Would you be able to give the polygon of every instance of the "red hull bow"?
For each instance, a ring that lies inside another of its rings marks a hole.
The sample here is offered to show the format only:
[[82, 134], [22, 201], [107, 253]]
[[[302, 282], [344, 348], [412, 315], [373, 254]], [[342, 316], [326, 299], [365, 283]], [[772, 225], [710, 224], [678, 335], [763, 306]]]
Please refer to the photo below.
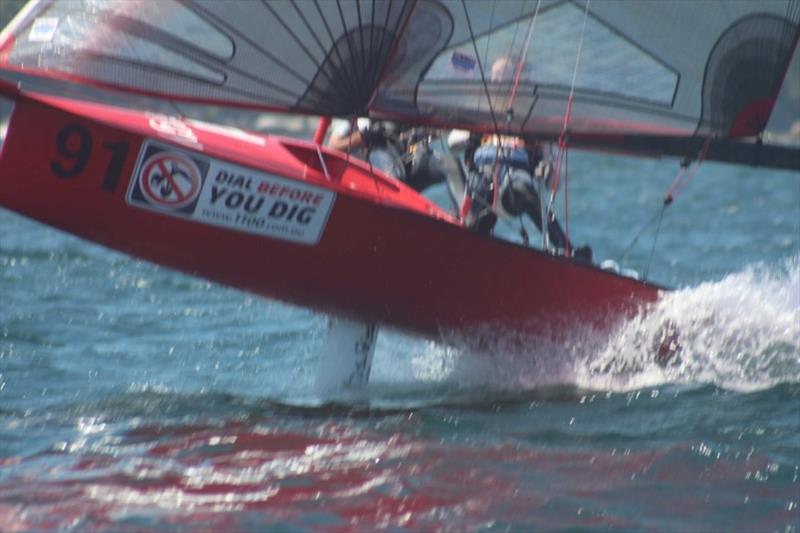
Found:
[[249, 134], [220, 127], [67, 99], [23, 93], [4, 85], [1, 90], [17, 103], [0, 159], [0, 205], [29, 217], [125, 253], [250, 292], [318, 310], [385, 324], [429, 336], [494, 323], [533, 334], [545, 329], [560, 331], [580, 323], [607, 325], [657, 299], [659, 287], [505, 242], [476, 235], [415, 191], [357, 161], [305, 141]]

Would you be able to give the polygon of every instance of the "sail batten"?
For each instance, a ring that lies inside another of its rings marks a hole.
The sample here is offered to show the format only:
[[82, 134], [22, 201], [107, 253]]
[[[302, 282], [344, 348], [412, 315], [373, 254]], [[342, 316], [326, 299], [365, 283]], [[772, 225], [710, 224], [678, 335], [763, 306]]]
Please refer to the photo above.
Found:
[[[585, 0], [506, 0], [496, 3], [459, 0], [336, 0], [299, 3], [295, 0], [158, 0], [34, 0], [0, 38], [0, 68], [45, 77], [63, 78], [177, 100], [333, 116], [389, 116], [405, 122], [543, 136], [560, 130], [573, 86], [575, 99], [570, 111], [570, 131], [586, 135], [662, 135], [690, 137], [743, 138], [761, 134], [770, 118], [800, 36], [800, 0], [672, 2], [637, 2], [609, 0], [587, 4]], [[581, 36], [580, 63], [573, 82], [573, 72]], [[503, 63], [514, 64], [512, 69], [497, 68]]]

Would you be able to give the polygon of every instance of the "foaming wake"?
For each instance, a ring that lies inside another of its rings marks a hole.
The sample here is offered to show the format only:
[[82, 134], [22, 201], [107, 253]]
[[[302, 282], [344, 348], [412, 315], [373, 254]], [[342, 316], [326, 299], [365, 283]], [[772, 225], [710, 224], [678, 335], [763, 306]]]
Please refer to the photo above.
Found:
[[[755, 265], [740, 273], [732, 274], [717, 282], [710, 282], [665, 295], [650, 313], [627, 322], [612, 335], [604, 348], [578, 368], [578, 384], [589, 388], [637, 388], [656, 385], [666, 382], [683, 384], [708, 383], [733, 390], [756, 390], [787, 382], [800, 382], [800, 259], [794, 258], [777, 268]], [[665, 324], [673, 324], [678, 334], [678, 350], [676, 356], [663, 367], [656, 363], [654, 356], [660, 333]]]
[[[568, 338], [538, 337], [524, 340], [504, 338], [495, 331], [480, 336], [493, 341], [478, 348], [466, 343], [454, 342], [455, 348], [438, 343], [399, 338], [393, 334], [382, 334], [377, 347], [373, 377], [383, 385], [434, 383], [462, 388], [473, 387], [498, 391], [525, 390], [558, 385], [575, 386], [584, 389], [621, 391], [670, 384], [692, 385], [709, 384], [728, 389], [747, 391], [768, 388], [780, 383], [800, 383], [800, 260], [799, 256], [776, 268], [756, 265], [718, 281], [668, 293], [646, 313], [625, 322], [610, 334], [587, 328], [573, 330]], [[677, 333], [675, 354], [665, 363], [657, 358], [666, 324], [674, 327]]]

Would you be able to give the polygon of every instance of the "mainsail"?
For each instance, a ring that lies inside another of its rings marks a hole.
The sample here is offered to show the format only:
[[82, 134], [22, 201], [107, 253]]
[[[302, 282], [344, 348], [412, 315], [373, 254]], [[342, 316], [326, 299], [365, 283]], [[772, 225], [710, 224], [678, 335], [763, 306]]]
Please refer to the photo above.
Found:
[[[634, 2], [625, 0], [505, 0], [501, 2], [462, 0], [288, 0], [255, 2], [251, 0], [33, 0], [0, 36], [0, 68], [106, 86], [170, 99], [331, 116], [369, 115], [413, 123], [544, 137], [559, 135], [569, 108], [569, 130], [575, 139], [591, 139], [600, 146], [612, 138], [629, 150], [668, 153], [697, 145], [673, 140], [701, 136], [727, 140], [761, 135], [772, 111], [800, 36], [800, 4], [799, 0], [671, 2]], [[517, 76], [494, 76], [496, 62], [511, 58], [524, 63]]]

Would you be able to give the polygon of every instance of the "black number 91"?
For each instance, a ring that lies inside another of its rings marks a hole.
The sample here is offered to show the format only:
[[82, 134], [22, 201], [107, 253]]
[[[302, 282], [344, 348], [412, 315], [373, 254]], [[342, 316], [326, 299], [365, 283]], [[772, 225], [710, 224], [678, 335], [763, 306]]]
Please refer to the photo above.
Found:
[[[59, 131], [55, 139], [56, 149], [63, 161], [51, 160], [51, 169], [56, 176], [65, 179], [71, 179], [77, 177], [87, 167], [92, 151], [93, 141], [90, 131], [84, 125], [74, 123], [68, 124]], [[129, 142], [105, 142], [102, 146], [112, 154], [102, 182], [102, 189], [109, 192], [114, 192], [129, 149]]]
[[80, 124], [69, 124], [59, 131], [56, 138], [56, 148], [60, 156], [72, 164], [64, 165], [60, 161], [51, 161], [51, 168], [57, 176], [67, 179], [74, 178], [82, 172], [88, 163], [92, 147], [92, 138], [88, 129]]

